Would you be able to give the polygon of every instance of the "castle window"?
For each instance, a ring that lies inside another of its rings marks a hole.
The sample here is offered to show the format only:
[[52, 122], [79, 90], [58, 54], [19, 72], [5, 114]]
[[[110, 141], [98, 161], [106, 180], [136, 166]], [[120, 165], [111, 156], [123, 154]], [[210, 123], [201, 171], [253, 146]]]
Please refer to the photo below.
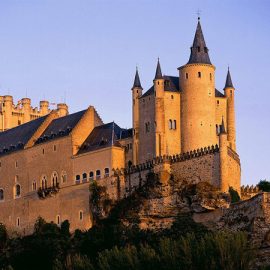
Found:
[[33, 181], [32, 186], [32, 191], [36, 191], [37, 190], [37, 186], [36, 181]]
[[45, 149], [42, 149], [42, 153], [45, 154]]
[[172, 125], [172, 120], [170, 118], [169, 123], [169, 129], [171, 130], [173, 128]]
[[198, 72], [198, 78], [201, 78], [201, 72]]
[[61, 222], [60, 215], [57, 215], [56, 218], [56, 224], [59, 225], [60, 225]]
[[18, 125], [21, 125], [21, 121], [19, 119], [18, 121]]
[[61, 177], [62, 183], [66, 183], [67, 181], [67, 175], [65, 171], [63, 171], [61, 175]]
[[220, 125], [217, 125], [216, 123], [216, 134], [218, 135], [220, 132]]
[[0, 189], [0, 201], [3, 201], [4, 199], [4, 190], [2, 189]]
[[200, 52], [200, 46], [197, 47], [198, 52]]
[[20, 218], [18, 217], [16, 221], [16, 226], [19, 227], [20, 227]]
[[104, 173], [105, 173], [105, 177], [109, 177], [109, 168], [105, 168]]
[[135, 105], [135, 99], [133, 99], [133, 105]]
[[87, 173], [83, 173], [82, 177], [83, 179], [82, 180], [83, 182], [87, 182]]
[[15, 168], [18, 168], [18, 163], [19, 162], [15, 161]]
[[82, 221], [83, 219], [83, 211], [79, 211], [79, 220]]
[[46, 189], [47, 187], [47, 176], [43, 175], [45, 176], [42, 176], [41, 183], [41, 187], [42, 189]]
[[150, 122], [146, 122], [148, 123], [145, 123], [145, 131], [146, 133], [150, 132]]
[[89, 178], [90, 180], [94, 180], [94, 172], [92, 170], [89, 174]]
[[217, 105], [221, 104], [220, 103], [218, 99], [217, 101]]
[[2, 163], [0, 161], [0, 167], [2, 167]]
[[80, 175], [76, 175], [76, 184], [79, 184], [80, 182]]
[[14, 193], [14, 198], [19, 198], [21, 195], [21, 187], [18, 183], [17, 185], [16, 183]]
[[212, 73], [210, 73], [210, 80], [212, 80]]
[[176, 129], [176, 120], [173, 120], [173, 125], [172, 127], [175, 131]]
[[53, 146], [53, 151], [56, 151], [56, 145]]
[[96, 178], [97, 180], [100, 179], [101, 174], [100, 170], [96, 170]]
[[174, 97], [175, 96], [171, 95], [171, 99], [174, 99]]
[[207, 47], [204, 47], [204, 52], [207, 53], [208, 51]]
[[53, 172], [51, 178], [51, 182], [53, 187], [58, 185], [58, 176], [57, 172]]
[[185, 76], [187, 80], [188, 78], [188, 73], [185, 73]]

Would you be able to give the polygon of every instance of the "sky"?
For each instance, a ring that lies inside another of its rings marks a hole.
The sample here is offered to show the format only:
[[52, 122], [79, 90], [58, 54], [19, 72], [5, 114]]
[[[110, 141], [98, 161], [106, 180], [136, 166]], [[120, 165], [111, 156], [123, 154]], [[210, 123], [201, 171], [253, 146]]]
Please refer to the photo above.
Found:
[[132, 123], [131, 89], [137, 64], [144, 92], [151, 86], [154, 76], [157, 59], [159, 56], [163, 74], [178, 76], [177, 68], [187, 63], [197, 23], [197, 13], [200, 9], [201, 22], [211, 61], [216, 67], [216, 88], [222, 91], [225, 81], [227, 68], [229, 64], [236, 95], [237, 149], [242, 163], [242, 185], [255, 184], [261, 179], [270, 179], [270, 104], [270, 1], [266, 0], [222, 0], [203, 1], [183, 0], [64, 0], [0, 0], [0, 95], [13, 94], [15, 101], [27, 96], [31, 98], [33, 106], [38, 106], [40, 100], [46, 99], [53, 103], [66, 101], [71, 113], [81, 110], [93, 104], [105, 123], [114, 121], [123, 128], [131, 127]]

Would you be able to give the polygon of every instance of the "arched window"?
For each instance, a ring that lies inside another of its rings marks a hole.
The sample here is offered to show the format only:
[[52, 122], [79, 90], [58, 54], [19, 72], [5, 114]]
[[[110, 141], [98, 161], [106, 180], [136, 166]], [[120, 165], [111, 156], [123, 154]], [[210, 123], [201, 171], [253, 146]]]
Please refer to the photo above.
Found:
[[41, 187], [42, 189], [46, 189], [47, 187], [47, 176], [45, 175], [43, 175], [41, 179]]
[[3, 201], [4, 199], [4, 190], [2, 189], [0, 189], [0, 201]]
[[173, 120], [172, 127], [172, 129], [176, 130], [176, 120]]
[[80, 182], [80, 175], [76, 175], [76, 184], [79, 184]]
[[33, 181], [32, 186], [32, 191], [36, 191], [37, 189], [37, 185], [36, 181]]
[[96, 173], [96, 178], [97, 180], [100, 179], [100, 174], [101, 176], [100, 170], [97, 170]]
[[65, 171], [62, 171], [61, 178], [62, 183], [66, 183], [67, 181], [67, 175]]
[[94, 172], [92, 170], [89, 174], [89, 180], [94, 180]]
[[61, 222], [60, 215], [57, 215], [56, 218], [56, 224], [59, 225], [60, 225]]
[[170, 118], [169, 123], [169, 129], [171, 130], [173, 128], [172, 125], [172, 120]]
[[80, 221], [83, 220], [83, 211], [79, 211], [79, 219]]
[[188, 73], [185, 73], [186, 79], [188, 79]]
[[20, 218], [18, 217], [16, 221], [16, 226], [19, 227], [20, 227]]
[[198, 72], [198, 78], [201, 78], [201, 72]]
[[53, 172], [51, 178], [51, 182], [53, 187], [57, 186], [58, 184], [58, 176], [57, 172]]
[[19, 198], [21, 195], [21, 186], [18, 184], [16, 184], [14, 190], [14, 196], [15, 198]]
[[83, 182], [87, 182], [87, 173], [83, 173], [82, 176], [82, 180]]
[[109, 168], [105, 168], [104, 171], [105, 177], [109, 177]]

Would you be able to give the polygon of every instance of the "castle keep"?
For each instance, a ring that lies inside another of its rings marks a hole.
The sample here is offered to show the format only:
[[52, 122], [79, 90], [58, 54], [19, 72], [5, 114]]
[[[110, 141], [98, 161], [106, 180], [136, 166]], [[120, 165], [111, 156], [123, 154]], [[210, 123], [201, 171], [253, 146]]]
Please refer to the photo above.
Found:
[[179, 76], [163, 75], [159, 59], [158, 61], [153, 86], [143, 93], [138, 71], [136, 71], [132, 92], [132, 104], [133, 120], [131, 129], [123, 129], [113, 122], [104, 124], [94, 107], [68, 115], [66, 104], [60, 104], [57, 111], [49, 111], [47, 103], [42, 101], [40, 111], [31, 109], [29, 99], [23, 99], [20, 106], [14, 107], [10, 96], [1, 97], [1, 129], [6, 131], [0, 133], [0, 221], [6, 225], [9, 230], [24, 233], [30, 233], [38, 216], [59, 224], [66, 219], [70, 221], [72, 229], [86, 229], [92, 226], [91, 212], [89, 208], [89, 184], [95, 180], [100, 185], [106, 186], [109, 197], [114, 200], [127, 196], [139, 186], [143, 185], [150, 171], [159, 175], [161, 181], [166, 182], [172, 175], [180, 181], [196, 183], [203, 181], [210, 183], [222, 191], [227, 192], [230, 186], [239, 191], [241, 170], [239, 157], [236, 151], [236, 137], [234, 95], [235, 90], [228, 70], [224, 91], [220, 91], [215, 88], [215, 67], [211, 62], [199, 20], [188, 62], [178, 68]]

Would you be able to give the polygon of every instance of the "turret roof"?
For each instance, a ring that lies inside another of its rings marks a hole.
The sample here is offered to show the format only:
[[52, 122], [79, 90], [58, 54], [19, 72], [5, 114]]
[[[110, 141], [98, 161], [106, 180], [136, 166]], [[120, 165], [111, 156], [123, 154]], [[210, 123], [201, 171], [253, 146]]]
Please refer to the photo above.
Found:
[[197, 63], [211, 64], [211, 62], [208, 53], [208, 49], [205, 42], [199, 18], [198, 17], [198, 22], [196, 31], [192, 47], [191, 48], [191, 52], [188, 64]]
[[226, 132], [223, 116], [222, 119], [222, 123], [220, 127], [220, 134], [226, 134]]
[[161, 68], [159, 58], [158, 59], [156, 71], [154, 80], [155, 78], [155, 80], [158, 79], [163, 79]]
[[142, 88], [139, 76], [138, 69], [137, 67], [136, 70], [134, 81], [133, 88], [137, 87], [138, 88]]
[[228, 70], [226, 79], [225, 88], [230, 87], [230, 88], [234, 88], [231, 77], [229, 67]]

